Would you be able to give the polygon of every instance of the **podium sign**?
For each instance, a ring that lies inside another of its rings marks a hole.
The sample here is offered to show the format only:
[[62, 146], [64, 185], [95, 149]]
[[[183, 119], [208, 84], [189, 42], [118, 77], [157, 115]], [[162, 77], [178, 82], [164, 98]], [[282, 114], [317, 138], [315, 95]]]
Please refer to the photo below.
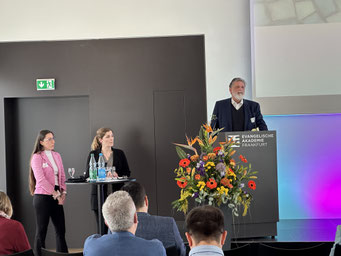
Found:
[[236, 162], [239, 158], [239, 155], [243, 155], [248, 160], [247, 164], [251, 163], [251, 169], [259, 172], [255, 175], [259, 178], [254, 180], [256, 183], [256, 189], [250, 191], [253, 197], [250, 207], [246, 216], [242, 216], [243, 207], [239, 210], [240, 216], [233, 219], [233, 223], [232, 238], [258, 237], [273, 236], [277, 236], [277, 223], [279, 219], [278, 200], [277, 165], [276, 131], [260, 131], [256, 132], [233, 132], [219, 133], [217, 141], [224, 141], [226, 137], [231, 138], [237, 143], [233, 147], [236, 151], [235, 158]]

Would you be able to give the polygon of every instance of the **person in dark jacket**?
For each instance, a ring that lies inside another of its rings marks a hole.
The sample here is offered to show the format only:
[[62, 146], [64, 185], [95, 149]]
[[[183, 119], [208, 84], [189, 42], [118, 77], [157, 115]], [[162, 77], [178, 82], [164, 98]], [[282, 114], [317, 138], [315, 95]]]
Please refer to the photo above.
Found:
[[229, 89], [230, 93], [232, 97], [227, 99], [221, 100], [216, 102], [213, 113], [211, 123], [211, 127], [214, 129], [224, 128], [223, 132], [238, 131], [265, 130], [269, 130], [265, 122], [261, 113], [260, 106], [257, 102], [252, 101], [244, 99], [246, 82], [241, 78], [235, 78], [230, 82]]
[[[89, 177], [89, 165], [91, 154], [93, 154], [97, 163], [100, 155], [98, 154], [102, 153], [107, 167], [115, 167], [115, 171], [114, 176], [118, 176], [120, 177], [125, 176], [130, 177], [130, 171], [127, 159], [123, 151], [119, 149], [114, 148], [114, 136], [113, 131], [109, 128], [101, 128], [97, 130], [96, 135], [93, 140], [91, 147], [92, 150], [89, 154], [86, 164], [86, 177]], [[98, 206], [97, 191], [97, 187], [94, 185], [91, 192], [91, 208], [94, 212], [96, 216], [96, 221], [98, 221]], [[119, 190], [123, 186], [123, 182], [122, 184], [118, 184], [112, 185], [112, 192]], [[104, 190], [105, 200], [107, 195], [108, 190], [108, 186], [104, 186]], [[103, 224], [102, 230], [107, 230], [107, 227]]]
[[177, 252], [177, 255], [184, 256], [186, 255], [186, 249], [182, 239], [180, 235], [179, 230], [173, 217], [164, 216], [150, 215], [148, 212], [149, 201], [143, 186], [137, 182], [129, 182], [124, 185], [121, 190], [128, 192], [132, 198], [134, 202], [136, 208], [138, 219], [138, 224], [137, 229], [135, 235], [148, 240], [157, 239], [161, 241], [166, 249], [168, 248], [175, 247]]

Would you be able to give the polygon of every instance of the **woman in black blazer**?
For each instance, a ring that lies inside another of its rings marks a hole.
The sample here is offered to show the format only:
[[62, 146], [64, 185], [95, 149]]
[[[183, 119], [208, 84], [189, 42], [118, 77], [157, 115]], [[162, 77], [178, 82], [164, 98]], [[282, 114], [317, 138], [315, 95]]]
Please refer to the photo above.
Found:
[[[130, 172], [127, 160], [125, 155], [123, 151], [119, 149], [113, 148], [114, 144], [114, 138], [113, 131], [108, 128], [101, 128], [97, 130], [96, 135], [93, 140], [91, 147], [92, 150], [89, 154], [86, 164], [86, 177], [89, 177], [89, 165], [91, 154], [94, 154], [95, 159], [98, 164], [99, 154], [102, 153], [107, 167], [115, 167], [116, 172], [118, 176], [130, 176]], [[98, 208], [97, 191], [97, 187], [94, 185], [91, 192], [91, 208], [95, 213], [96, 217], [96, 221], [98, 221]], [[116, 184], [112, 186], [112, 192], [119, 190], [124, 184]], [[104, 191], [105, 199], [107, 195], [107, 186], [104, 186]], [[102, 230], [106, 229], [105, 225]]]

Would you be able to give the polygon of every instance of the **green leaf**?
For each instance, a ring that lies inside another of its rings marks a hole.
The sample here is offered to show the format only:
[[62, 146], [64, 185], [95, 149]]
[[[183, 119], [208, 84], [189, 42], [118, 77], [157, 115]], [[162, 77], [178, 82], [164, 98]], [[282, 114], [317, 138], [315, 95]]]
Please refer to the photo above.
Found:
[[187, 158], [187, 154], [186, 153], [183, 149], [178, 146], [176, 146], [176, 151], [180, 159], [184, 159]]

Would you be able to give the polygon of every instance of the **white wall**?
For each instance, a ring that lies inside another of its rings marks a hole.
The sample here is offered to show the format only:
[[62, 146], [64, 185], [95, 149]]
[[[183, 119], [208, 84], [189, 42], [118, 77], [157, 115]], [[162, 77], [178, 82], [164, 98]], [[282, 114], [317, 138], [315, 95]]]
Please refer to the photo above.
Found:
[[[102, 38], [139, 37], [205, 34], [207, 99], [208, 118], [212, 113], [215, 101], [229, 96], [228, 89], [228, 83], [234, 76], [240, 76], [246, 79], [247, 83], [251, 83], [250, 29], [249, 8], [249, 0], [144, 0], [101, 0], [95, 1], [91, 0], [60, 0], [56, 1], [42, 0], [0, 0], [0, 42], [25, 41], [58, 40], [93, 39]], [[251, 85], [246, 96], [251, 99]]]

